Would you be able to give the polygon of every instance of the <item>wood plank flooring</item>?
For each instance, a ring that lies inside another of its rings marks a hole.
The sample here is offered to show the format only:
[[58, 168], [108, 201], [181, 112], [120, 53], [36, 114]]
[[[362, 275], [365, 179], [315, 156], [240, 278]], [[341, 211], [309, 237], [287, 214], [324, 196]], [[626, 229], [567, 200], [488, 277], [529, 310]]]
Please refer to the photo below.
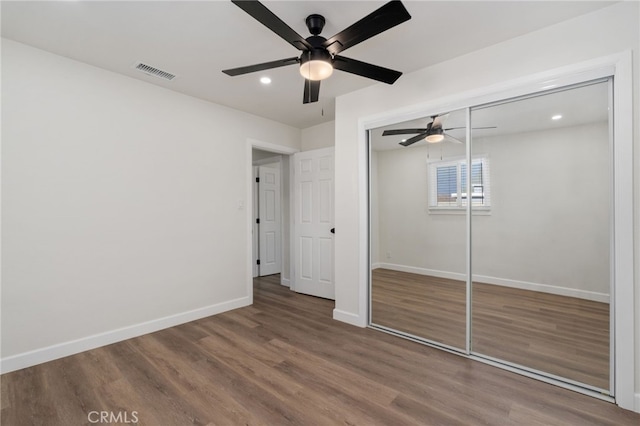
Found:
[[127, 413], [129, 421], [134, 411], [140, 425], [511, 425], [636, 425], [640, 423], [640, 414], [620, 409], [612, 404], [370, 329], [362, 329], [331, 320], [334, 302], [294, 293], [279, 285], [279, 276], [256, 279], [254, 286], [254, 305], [4, 375], [1, 379], [1, 418], [3, 426], [91, 424], [87, 416], [92, 411]]
[[408, 273], [379, 268], [372, 271], [372, 323], [385, 326], [457, 348], [466, 348], [466, 284], [461, 281]]
[[[478, 353], [563, 377], [603, 389], [609, 389], [609, 305], [588, 300], [474, 282], [472, 297], [472, 351]], [[465, 348], [466, 284], [460, 281], [382, 269], [376, 269], [373, 274], [372, 322], [459, 348]]]

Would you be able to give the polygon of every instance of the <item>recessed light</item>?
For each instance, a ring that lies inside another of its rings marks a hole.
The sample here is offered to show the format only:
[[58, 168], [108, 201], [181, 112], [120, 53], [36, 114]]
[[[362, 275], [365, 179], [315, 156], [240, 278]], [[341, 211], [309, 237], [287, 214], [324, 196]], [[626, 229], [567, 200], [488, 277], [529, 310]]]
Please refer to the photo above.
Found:
[[273, 81], [268, 77], [265, 76], [260, 78], [260, 82], [265, 85], [267, 85], [271, 83]]
[[562, 115], [558, 114], [553, 116], [550, 118], [553, 120], [558, 120], [562, 118]]

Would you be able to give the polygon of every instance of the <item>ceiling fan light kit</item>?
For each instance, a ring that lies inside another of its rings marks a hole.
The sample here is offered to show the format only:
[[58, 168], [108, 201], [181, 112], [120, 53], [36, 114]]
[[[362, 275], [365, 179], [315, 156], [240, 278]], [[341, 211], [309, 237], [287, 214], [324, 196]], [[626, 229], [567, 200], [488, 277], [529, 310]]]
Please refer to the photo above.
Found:
[[426, 136], [425, 140], [429, 143], [438, 143], [443, 141], [444, 139], [444, 133], [441, 127], [433, 130], [433, 133], [430, 134]]
[[332, 57], [326, 50], [318, 49], [314, 49], [303, 53], [300, 59], [300, 74], [308, 80], [317, 81], [323, 80], [331, 76], [333, 72]]
[[320, 36], [326, 22], [323, 16], [316, 14], [309, 15], [305, 21], [311, 36], [305, 39], [258, 1], [231, 0], [234, 4], [303, 53], [299, 57], [295, 57], [231, 69], [223, 70], [228, 76], [235, 76], [299, 63], [299, 72], [305, 79], [303, 103], [317, 102], [319, 98], [320, 81], [330, 77], [335, 69], [347, 72], [389, 84], [393, 84], [402, 74], [401, 72], [341, 56], [337, 54], [412, 18], [402, 3], [396, 0], [389, 2], [344, 30], [328, 39]]

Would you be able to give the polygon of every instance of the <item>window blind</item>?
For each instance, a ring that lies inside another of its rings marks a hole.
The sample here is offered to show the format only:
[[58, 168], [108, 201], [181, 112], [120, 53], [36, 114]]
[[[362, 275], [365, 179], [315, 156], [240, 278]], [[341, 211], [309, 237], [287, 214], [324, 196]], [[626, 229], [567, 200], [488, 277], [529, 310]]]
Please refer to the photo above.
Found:
[[487, 157], [472, 158], [471, 171], [471, 189], [467, 189], [467, 164], [464, 158], [452, 160], [437, 161], [428, 163], [428, 204], [430, 208], [462, 209], [466, 207], [468, 198], [472, 199], [472, 206], [485, 207], [490, 207], [489, 161]]

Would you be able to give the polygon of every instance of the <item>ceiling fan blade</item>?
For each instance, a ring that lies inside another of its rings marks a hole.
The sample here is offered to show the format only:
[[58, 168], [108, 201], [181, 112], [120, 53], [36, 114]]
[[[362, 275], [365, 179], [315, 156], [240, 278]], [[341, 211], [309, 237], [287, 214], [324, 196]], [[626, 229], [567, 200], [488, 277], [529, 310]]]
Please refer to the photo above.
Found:
[[402, 72], [397, 71], [371, 64], [348, 58], [341, 56], [335, 56], [333, 62], [334, 68], [343, 71], [379, 81], [389, 84], [393, 84], [402, 74]]
[[[492, 127], [473, 127], [472, 130], [492, 129], [497, 128], [496, 126], [495, 126], [490, 126]], [[444, 129], [442, 130], [445, 131], [445, 132], [450, 130], [465, 129], [466, 127], [462, 126], [464, 127], [456, 127]]]
[[391, 1], [342, 31], [327, 40], [323, 43], [323, 47], [327, 48], [330, 53], [334, 55], [393, 27], [410, 19], [410, 15], [404, 6], [400, 1]]
[[282, 38], [296, 48], [302, 51], [307, 50], [313, 47], [300, 35], [269, 10], [268, 8], [258, 1], [232, 0], [234, 4]]
[[[471, 130], [476, 130], [493, 129], [497, 129], [497, 127], [495, 126], [491, 126], [487, 127], [472, 127]], [[445, 132], [448, 130], [452, 130], [465, 129], [467, 128], [463, 126], [461, 127], [450, 127], [447, 129], [441, 129], [444, 130]]]
[[300, 61], [297, 57], [292, 57], [294, 58], [290, 58], [253, 65], [224, 70], [222, 72], [230, 76], [235, 76], [255, 72], [279, 67], [296, 64]]
[[458, 144], [463, 144], [463, 142], [458, 139], [455, 138], [447, 134], [444, 134], [444, 141], [450, 142]]
[[427, 133], [422, 133], [406, 140], [406, 141], [398, 143], [401, 145], [406, 147], [422, 140], [427, 136]]
[[316, 81], [305, 79], [304, 91], [303, 104], [317, 102], [319, 98], [320, 80], [316, 80]]
[[422, 129], [393, 129], [385, 130], [382, 134], [382, 136], [397, 135], [411, 134], [424, 133], [428, 130], [424, 128], [420, 128]]

